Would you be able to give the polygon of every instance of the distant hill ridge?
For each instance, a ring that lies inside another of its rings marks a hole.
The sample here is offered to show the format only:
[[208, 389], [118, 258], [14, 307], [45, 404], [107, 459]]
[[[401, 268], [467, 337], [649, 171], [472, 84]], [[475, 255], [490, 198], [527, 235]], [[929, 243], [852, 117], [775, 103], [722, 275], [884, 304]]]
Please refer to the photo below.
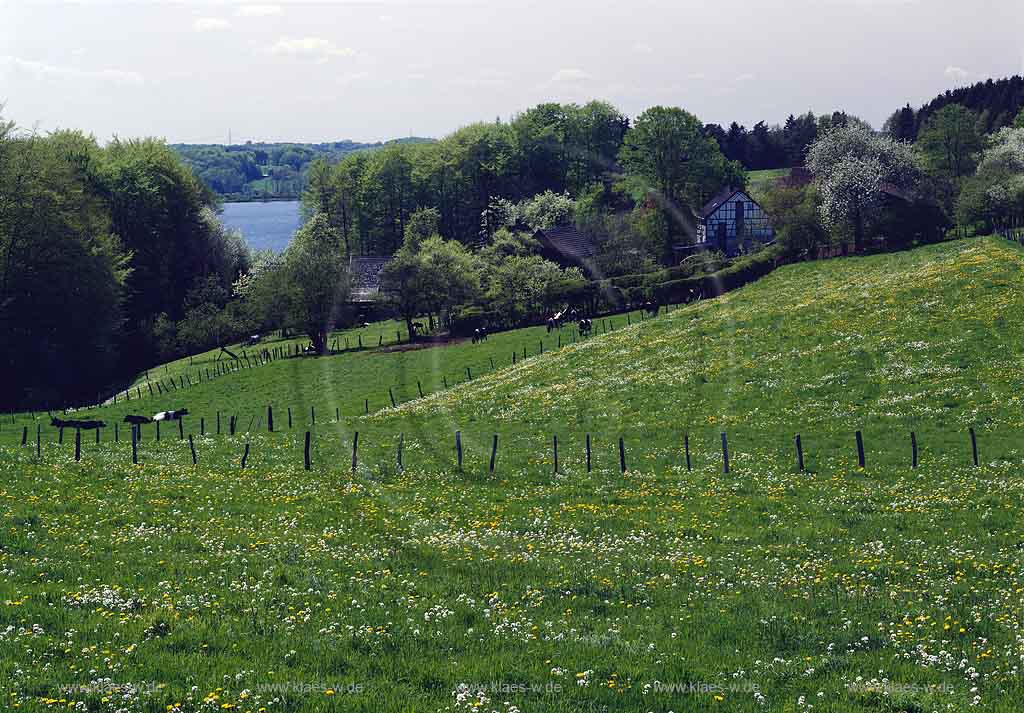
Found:
[[383, 142], [367, 143], [348, 140], [314, 143], [278, 142], [247, 142], [243, 144], [195, 144], [179, 143], [170, 145], [213, 192], [228, 201], [273, 199], [297, 199], [305, 187], [310, 165], [317, 159], [321, 158], [333, 163], [354, 152], [378, 149], [392, 144], [429, 143], [435, 139], [420, 137], [406, 137]]

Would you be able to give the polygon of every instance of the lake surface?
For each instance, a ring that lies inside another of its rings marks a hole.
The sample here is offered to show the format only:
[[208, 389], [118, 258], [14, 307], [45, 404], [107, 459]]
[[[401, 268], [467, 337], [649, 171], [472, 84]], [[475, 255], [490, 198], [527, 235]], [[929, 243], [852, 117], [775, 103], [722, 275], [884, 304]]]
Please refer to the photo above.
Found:
[[273, 201], [264, 202], [224, 203], [220, 218], [227, 227], [239, 230], [248, 245], [254, 250], [271, 250], [278, 253], [283, 252], [288, 245], [293, 234], [301, 226], [300, 205], [299, 201]]

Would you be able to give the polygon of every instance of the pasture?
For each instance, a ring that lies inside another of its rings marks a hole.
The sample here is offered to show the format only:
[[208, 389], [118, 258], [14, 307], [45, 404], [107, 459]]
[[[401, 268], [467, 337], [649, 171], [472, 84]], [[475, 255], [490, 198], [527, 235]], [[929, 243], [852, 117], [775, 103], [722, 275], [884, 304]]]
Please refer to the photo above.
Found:
[[[543, 328], [437, 349], [286, 360], [212, 380], [147, 405], [190, 408], [181, 433], [194, 436], [198, 465], [174, 426], [144, 427], [136, 466], [127, 440], [84, 438], [80, 463], [71, 442], [19, 445], [22, 418], [0, 429], [0, 680], [6, 705], [24, 710], [256, 710], [739, 711], [1018, 710], [1022, 656], [1021, 390], [1023, 254], [1018, 246], [989, 238], [942, 244], [904, 253], [791, 265], [744, 289], [578, 342], [510, 362], [511, 351], [549, 337]], [[211, 432], [216, 410], [242, 424], [233, 436]], [[120, 403], [81, 416], [116, 420], [127, 411]], [[806, 470], [796, 466], [793, 438], [801, 433]], [[853, 432], [863, 433], [866, 467], [859, 467]], [[721, 433], [727, 432], [731, 467], [723, 473]], [[968, 429], [978, 433], [979, 465], [973, 463]], [[397, 407], [390, 407], [387, 385], [401, 388]], [[302, 461], [306, 431], [311, 443], [309, 470]], [[917, 468], [911, 461], [910, 432], [919, 445]], [[266, 425], [267, 405], [275, 406], [275, 432]], [[283, 407], [302, 413], [288, 429]], [[372, 390], [377, 408], [358, 411]]]

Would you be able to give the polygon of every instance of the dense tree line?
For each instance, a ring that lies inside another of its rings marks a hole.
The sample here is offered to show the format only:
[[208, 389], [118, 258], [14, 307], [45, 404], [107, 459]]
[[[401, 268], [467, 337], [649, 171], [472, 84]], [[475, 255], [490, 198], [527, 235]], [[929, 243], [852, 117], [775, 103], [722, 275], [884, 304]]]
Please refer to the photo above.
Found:
[[217, 291], [225, 301], [234, 280], [248, 268], [248, 252], [238, 235], [225, 232], [213, 211], [214, 197], [170, 148], [158, 140], [114, 141], [104, 148], [82, 133], [64, 131], [45, 136], [19, 133], [10, 122], [0, 122], [0, 332], [4, 337], [0, 344], [0, 407], [36, 406], [96, 397], [97, 390], [135, 368], [151, 364], [158, 357], [161, 325], [185, 320], [193, 309], [208, 309]]
[[420, 208], [434, 208], [438, 214], [438, 235], [467, 245], [486, 244], [498, 224], [492, 221], [495, 200], [519, 202], [547, 192], [578, 198], [588, 207], [587, 219], [598, 225], [614, 212], [635, 211], [634, 228], [652, 235], [659, 256], [673, 242], [693, 233], [686, 208], [697, 207], [727, 183], [742, 185], [746, 177], [740, 165], [727, 159], [696, 117], [678, 108], [652, 107], [631, 123], [612, 105], [595, 101], [584, 105], [548, 103], [537, 106], [506, 122], [470, 124], [433, 144], [387, 146], [378, 151], [353, 153], [334, 165], [319, 159], [310, 169], [309, 186], [303, 198], [307, 213], [322, 213], [341, 234], [349, 255], [392, 255], [401, 248], [410, 215]]
[[993, 133], [1012, 124], [1024, 107], [1024, 77], [1017, 75], [999, 80], [990, 79], [965, 87], [949, 90], [933, 99], [915, 111], [909, 104], [895, 112], [885, 123], [884, 130], [897, 140], [916, 141], [921, 130], [932, 116], [948, 106], [957, 105], [969, 110], [977, 116], [979, 127], [982, 133]]
[[749, 170], [779, 169], [803, 165], [808, 147], [819, 137], [834, 127], [842, 127], [861, 120], [840, 111], [815, 117], [812, 111], [801, 115], [790, 115], [782, 125], [769, 125], [763, 121], [758, 122], [750, 129], [736, 122], [731, 123], [727, 129], [717, 124], [706, 124], [705, 133], [714, 138], [726, 158], [739, 163]]

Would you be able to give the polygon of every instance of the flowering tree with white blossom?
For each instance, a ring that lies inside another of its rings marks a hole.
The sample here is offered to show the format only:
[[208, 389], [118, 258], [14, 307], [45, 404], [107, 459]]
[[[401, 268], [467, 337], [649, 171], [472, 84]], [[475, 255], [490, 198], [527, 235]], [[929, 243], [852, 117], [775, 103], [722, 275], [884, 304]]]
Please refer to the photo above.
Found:
[[921, 177], [921, 162], [911, 145], [875, 133], [867, 125], [853, 124], [831, 130], [812, 144], [808, 152], [807, 165], [813, 175], [821, 196], [821, 213], [823, 222], [830, 230], [848, 225], [854, 232], [856, 250], [862, 249], [866, 229], [879, 218], [883, 205], [883, 189], [889, 186], [905, 192], [913, 191]]

